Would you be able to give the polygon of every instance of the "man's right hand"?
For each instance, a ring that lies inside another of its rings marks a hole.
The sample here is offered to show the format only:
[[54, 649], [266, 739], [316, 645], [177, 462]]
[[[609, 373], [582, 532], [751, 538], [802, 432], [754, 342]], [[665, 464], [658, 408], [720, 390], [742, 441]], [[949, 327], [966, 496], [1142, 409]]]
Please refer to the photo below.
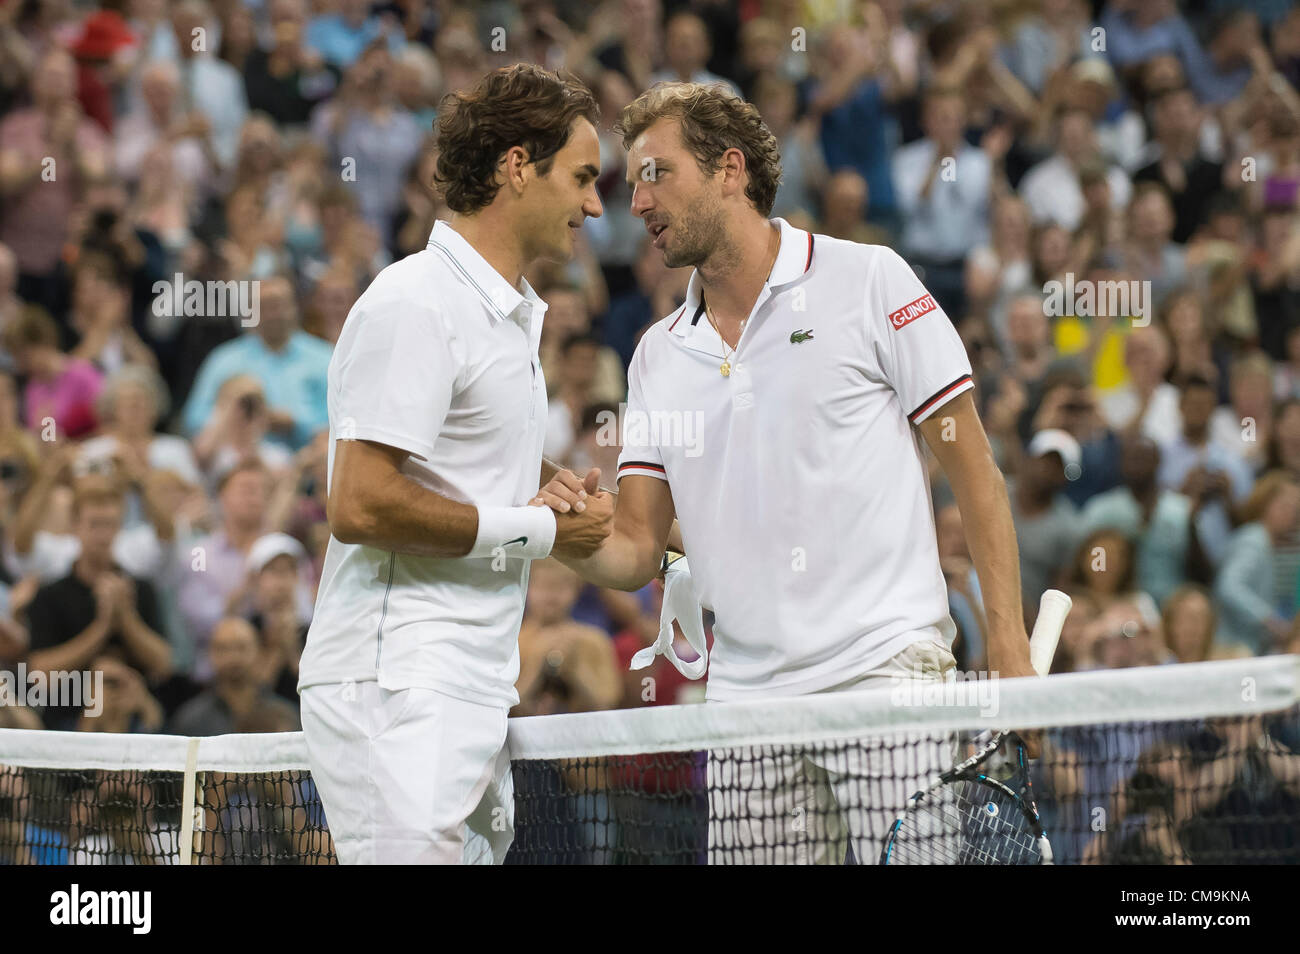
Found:
[[554, 555], [562, 558], [583, 559], [595, 553], [612, 532], [615, 497], [604, 490], [586, 497], [584, 510], [580, 513], [573, 511], [555, 514], [557, 528], [555, 541], [552, 550]]

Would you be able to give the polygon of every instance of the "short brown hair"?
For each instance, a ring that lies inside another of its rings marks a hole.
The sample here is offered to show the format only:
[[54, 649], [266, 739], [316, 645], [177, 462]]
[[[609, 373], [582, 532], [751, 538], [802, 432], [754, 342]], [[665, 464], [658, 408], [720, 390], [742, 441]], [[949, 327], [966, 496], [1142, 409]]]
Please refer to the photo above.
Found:
[[1296, 478], [1287, 471], [1279, 469], [1266, 472], [1258, 478], [1246, 500], [1241, 503], [1238, 509], [1239, 524], [1253, 523], [1261, 520], [1265, 512], [1274, 499], [1286, 486], [1298, 486]]
[[766, 125], [755, 107], [720, 84], [658, 83], [626, 107], [615, 129], [622, 137], [625, 150], [643, 132], [660, 119], [669, 118], [679, 121], [683, 142], [704, 172], [714, 175], [721, 166], [721, 157], [728, 149], [737, 148], [744, 154], [749, 179], [746, 194], [760, 214], [770, 216], [782, 174], [778, 141]]
[[273, 477], [269, 468], [260, 457], [252, 455], [241, 458], [219, 474], [216, 484], [215, 490], [219, 495], [236, 475], [247, 472], [259, 473], [269, 480]]
[[28, 304], [20, 309], [16, 318], [3, 331], [3, 342], [8, 351], [12, 352], [21, 348], [42, 345], [57, 349], [59, 345], [59, 335], [57, 326], [51, 316], [40, 306]]
[[533, 65], [523, 63], [490, 71], [469, 93], [450, 93], [440, 102], [437, 129], [438, 157], [434, 174], [434, 182], [452, 211], [469, 215], [491, 204], [501, 186], [496, 179], [498, 163], [503, 153], [515, 146], [523, 147], [543, 177], [549, 173], [554, 157], [568, 142], [574, 120], [584, 118], [597, 125], [600, 113], [591, 91], [577, 80]]

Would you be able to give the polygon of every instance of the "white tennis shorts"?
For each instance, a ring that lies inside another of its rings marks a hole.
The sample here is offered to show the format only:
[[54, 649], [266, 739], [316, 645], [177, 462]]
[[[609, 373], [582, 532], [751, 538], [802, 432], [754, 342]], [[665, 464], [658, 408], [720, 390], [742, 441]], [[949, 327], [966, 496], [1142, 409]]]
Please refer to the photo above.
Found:
[[301, 722], [312, 771], [340, 864], [422, 864], [501, 863], [513, 839], [513, 786], [506, 740], [508, 709], [469, 702], [429, 689], [384, 690], [375, 682], [311, 686], [301, 693]]
[[[708, 766], [709, 835], [709, 864], [843, 864], [850, 844], [858, 864], [876, 864], [887, 833], [908, 798], [953, 763], [954, 737], [947, 735], [895, 734], [828, 746], [821, 750], [760, 746], [712, 751]], [[897, 686], [899, 680], [944, 680], [957, 664], [944, 644], [928, 640], [915, 643], [876, 669], [828, 692], [861, 690]]]

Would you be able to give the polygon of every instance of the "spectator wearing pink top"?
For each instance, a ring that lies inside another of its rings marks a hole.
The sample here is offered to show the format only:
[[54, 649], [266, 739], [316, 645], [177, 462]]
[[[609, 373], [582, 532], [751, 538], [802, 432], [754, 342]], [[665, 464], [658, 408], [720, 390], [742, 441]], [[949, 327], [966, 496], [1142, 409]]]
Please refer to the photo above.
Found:
[[14, 250], [20, 270], [19, 295], [29, 302], [57, 308], [58, 291], [56, 270], [67, 234], [69, 217], [86, 183], [102, 177], [108, 169], [107, 142], [100, 127], [84, 115], [76, 97], [77, 69], [71, 56], [63, 50], [51, 50], [38, 62], [31, 83], [32, 106], [9, 113], [0, 124], [0, 241]]
[[103, 385], [102, 375], [89, 361], [69, 357], [58, 349], [58, 331], [52, 319], [41, 309], [28, 306], [4, 332], [4, 345], [14, 359], [16, 370], [27, 378], [24, 394], [25, 423], [34, 433], [43, 434], [49, 421], [54, 421], [56, 439], [83, 437], [94, 431], [99, 423], [94, 405]]

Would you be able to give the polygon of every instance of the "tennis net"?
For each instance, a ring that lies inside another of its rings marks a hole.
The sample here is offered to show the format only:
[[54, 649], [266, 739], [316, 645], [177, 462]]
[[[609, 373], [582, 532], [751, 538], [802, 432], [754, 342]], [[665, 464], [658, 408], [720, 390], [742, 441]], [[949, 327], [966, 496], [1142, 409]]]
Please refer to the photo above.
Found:
[[[1281, 656], [992, 682], [972, 682], [821, 695], [759, 703], [710, 704], [512, 719], [509, 734], [515, 792], [515, 835], [508, 864], [875, 863], [885, 831], [908, 796], [980, 737], [1001, 727], [1030, 731], [1038, 753], [1030, 768], [1035, 794], [1057, 863], [1300, 864], [1300, 656]], [[330, 864], [337, 860], [300, 733], [204, 738], [1, 730], [0, 735], [0, 862], [34, 864]]]

